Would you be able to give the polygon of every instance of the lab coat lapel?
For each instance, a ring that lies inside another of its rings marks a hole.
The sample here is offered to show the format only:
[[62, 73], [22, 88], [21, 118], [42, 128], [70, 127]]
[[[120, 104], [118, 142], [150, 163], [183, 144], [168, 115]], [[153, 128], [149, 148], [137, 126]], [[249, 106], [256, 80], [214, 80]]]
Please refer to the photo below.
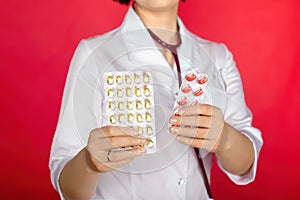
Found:
[[168, 63], [166, 61], [163, 56], [158, 49], [148, 32], [143, 23], [140, 19], [135, 12], [132, 7], [130, 7], [127, 14], [124, 19], [123, 23], [121, 26], [121, 31], [124, 42], [127, 49], [129, 59], [133, 64], [140, 65], [145, 65], [149, 64], [158, 66], [169, 67]]
[[134, 8], [129, 8], [128, 12], [124, 19], [123, 23], [121, 26], [121, 32], [127, 52], [128, 59], [132, 66], [132, 70], [144, 70], [151, 71], [155, 80], [155, 84], [159, 85], [163, 84], [167, 88], [175, 93], [178, 89], [178, 85], [173, 83], [177, 80], [173, 70], [163, 56], [156, 45], [142, 22], [133, 9]]

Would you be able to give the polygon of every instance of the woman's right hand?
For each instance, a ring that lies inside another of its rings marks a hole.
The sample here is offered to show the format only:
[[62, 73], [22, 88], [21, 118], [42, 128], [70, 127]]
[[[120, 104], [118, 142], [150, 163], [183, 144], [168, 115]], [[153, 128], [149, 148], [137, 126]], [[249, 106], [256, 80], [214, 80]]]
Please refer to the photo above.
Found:
[[[88, 141], [87, 148], [89, 155], [88, 161], [90, 166], [92, 170], [102, 173], [104, 172], [108, 172], [121, 167], [131, 161], [137, 156], [144, 154], [147, 151], [144, 147], [146, 140], [147, 139], [139, 137], [135, 129], [131, 127], [105, 126], [106, 127], [97, 128], [91, 131]], [[116, 151], [111, 149], [117, 148], [121, 148], [124, 147], [134, 147], [123, 150]]]

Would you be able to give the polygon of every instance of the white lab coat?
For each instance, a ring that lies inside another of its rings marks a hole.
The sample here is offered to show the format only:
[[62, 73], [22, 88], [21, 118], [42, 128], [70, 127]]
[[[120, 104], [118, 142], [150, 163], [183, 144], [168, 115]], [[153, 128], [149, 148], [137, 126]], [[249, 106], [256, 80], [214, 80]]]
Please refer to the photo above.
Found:
[[[178, 86], [176, 70], [171, 68], [155, 44], [141, 21], [132, 8], [130, 8], [121, 26], [108, 33], [81, 41], [75, 53], [70, 66], [64, 92], [59, 119], [52, 146], [50, 160], [51, 179], [56, 190], [60, 192], [58, 181], [60, 173], [66, 163], [76, 155], [80, 150], [86, 146], [90, 130], [107, 125], [102, 122], [106, 111], [102, 108], [104, 99], [103, 82], [103, 73], [110, 71], [123, 71], [146, 70], [151, 72], [154, 78], [155, 117], [157, 133], [158, 153], [148, 154], [137, 158], [128, 165], [118, 170], [102, 174], [93, 199], [208, 199], [202, 176], [193, 149], [176, 141], [174, 136], [168, 133], [168, 120], [172, 113]], [[252, 116], [245, 103], [241, 80], [231, 54], [224, 45], [215, 43], [199, 38], [188, 31], [180, 19], [178, 19], [182, 43], [178, 50], [181, 68], [183, 72], [194, 67], [208, 75], [210, 80], [209, 85], [211, 96], [210, 103], [222, 109], [226, 121], [247, 136], [253, 143], [255, 151], [255, 161], [250, 171], [242, 176], [237, 176], [228, 172], [221, 167], [231, 180], [238, 184], [246, 184], [254, 180], [259, 152], [262, 145], [261, 131], [251, 126]], [[209, 177], [211, 165], [212, 155], [208, 154], [203, 160]]]

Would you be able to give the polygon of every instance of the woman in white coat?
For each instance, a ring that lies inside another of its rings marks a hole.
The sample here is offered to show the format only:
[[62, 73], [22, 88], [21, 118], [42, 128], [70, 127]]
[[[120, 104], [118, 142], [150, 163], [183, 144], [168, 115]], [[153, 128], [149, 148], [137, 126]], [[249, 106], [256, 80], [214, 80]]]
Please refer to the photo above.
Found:
[[[254, 180], [259, 152], [262, 145], [261, 132], [251, 125], [252, 119], [251, 113], [245, 104], [241, 80], [231, 54], [224, 45], [204, 40], [189, 32], [177, 15], [179, 0], [137, 0], [128, 11], [121, 26], [108, 33], [81, 41], [73, 57], [69, 71], [65, 88], [59, 120], [52, 146], [50, 159], [51, 179], [61, 198], [70, 199], [208, 199], [209, 187], [205, 177], [210, 175], [212, 155], [216, 154], [219, 166], [236, 184], [246, 184]], [[105, 88], [107, 73], [135, 72], [148, 71], [153, 81], [152, 96], [155, 103], [152, 112], [155, 122], [155, 152], [149, 153], [146, 143], [150, 142], [144, 137], [139, 135], [136, 127], [112, 125], [107, 119], [108, 108], [104, 106], [107, 96]], [[180, 87], [185, 80], [185, 75], [193, 70], [205, 75], [206, 88], [201, 101], [196, 104], [182, 106], [174, 112], [177, 97], [181, 94]], [[118, 0], [122, 3], [129, 4], [129, 1]], [[199, 167], [203, 162], [204, 168]]]

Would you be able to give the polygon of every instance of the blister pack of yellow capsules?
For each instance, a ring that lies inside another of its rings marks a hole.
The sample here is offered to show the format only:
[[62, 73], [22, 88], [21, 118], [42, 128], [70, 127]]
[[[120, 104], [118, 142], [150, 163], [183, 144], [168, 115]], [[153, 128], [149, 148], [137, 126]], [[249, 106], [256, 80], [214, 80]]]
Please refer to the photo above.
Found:
[[154, 109], [153, 82], [151, 73], [146, 71], [136, 71], [132, 72], [128, 71], [120, 71], [116, 72], [108, 72], [104, 74], [105, 81], [104, 86], [105, 93], [104, 108], [103, 110], [107, 113], [103, 123], [118, 126], [132, 126], [136, 128], [138, 134], [147, 139], [145, 147], [147, 148], [147, 153], [152, 153], [156, 151], [155, 123], [154, 118]]

